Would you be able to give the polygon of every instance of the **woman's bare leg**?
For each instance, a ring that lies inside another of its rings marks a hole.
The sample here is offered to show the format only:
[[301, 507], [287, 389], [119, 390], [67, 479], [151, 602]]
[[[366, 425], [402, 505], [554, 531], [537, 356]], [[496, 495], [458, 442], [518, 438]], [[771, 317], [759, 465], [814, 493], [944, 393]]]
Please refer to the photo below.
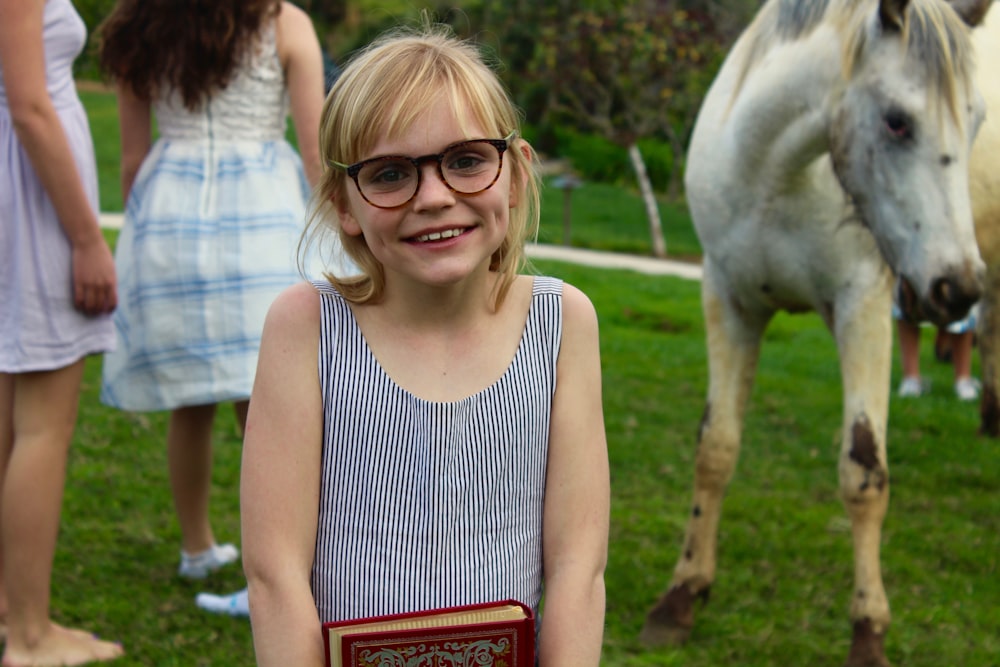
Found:
[[169, 471], [173, 498], [180, 526], [182, 540], [181, 549], [189, 554], [195, 554], [211, 548], [215, 543], [209, 517], [209, 502], [212, 466], [212, 430], [216, 408], [215, 404], [178, 408], [171, 413], [167, 436]]
[[[6, 477], [6, 472], [14, 437], [13, 424], [14, 376], [10, 374], [0, 373], [0, 494], [2, 494], [3, 481]], [[4, 580], [2, 540], [2, 533], [0, 533], [0, 642], [6, 638], [8, 601]]]
[[119, 645], [99, 640], [86, 631], [62, 627], [50, 620], [51, 577], [61, 512], [68, 454], [76, 420], [84, 363], [83, 359], [67, 367], [53, 371], [4, 375], [0, 387], [0, 451], [4, 452], [0, 494], [0, 555], [7, 608], [7, 638], [2, 660], [3, 667], [34, 667], [42, 665], [80, 665], [95, 661], [114, 659], [124, 653]]
[[948, 334], [950, 338], [951, 347], [953, 354], [954, 378], [957, 381], [962, 379], [971, 377], [972, 356], [973, 342], [974, 335], [972, 331], [955, 334]]

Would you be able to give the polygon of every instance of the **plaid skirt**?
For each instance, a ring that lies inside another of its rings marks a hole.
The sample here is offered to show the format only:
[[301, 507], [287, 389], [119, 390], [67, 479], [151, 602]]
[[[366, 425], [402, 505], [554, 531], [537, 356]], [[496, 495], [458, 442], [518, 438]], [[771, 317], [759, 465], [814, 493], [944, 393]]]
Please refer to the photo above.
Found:
[[159, 140], [141, 168], [127, 203], [124, 223], [115, 249], [119, 284], [119, 305], [114, 317], [118, 347], [104, 359], [101, 402], [131, 411], [150, 411], [244, 399], [251, 394], [264, 318], [271, 303], [281, 291], [302, 279], [297, 267], [297, 247], [304, 227], [309, 191], [299, 156], [286, 141], [173, 141]]

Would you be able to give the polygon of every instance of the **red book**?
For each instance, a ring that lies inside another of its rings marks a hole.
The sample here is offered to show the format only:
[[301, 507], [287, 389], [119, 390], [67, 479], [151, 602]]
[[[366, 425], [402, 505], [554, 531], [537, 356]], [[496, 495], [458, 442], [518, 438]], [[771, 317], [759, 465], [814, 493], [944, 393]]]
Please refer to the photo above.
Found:
[[327, 667], [375, 667], [383, 665], [398, 665], [402, 667], [450, 667], [454, 665], [485, 667], [535, 667], [535, 639], [534, 616], [531, 610], [517, 601], [508, 601], [469, 605], [426, 611], [382, 616], [323, 624]]

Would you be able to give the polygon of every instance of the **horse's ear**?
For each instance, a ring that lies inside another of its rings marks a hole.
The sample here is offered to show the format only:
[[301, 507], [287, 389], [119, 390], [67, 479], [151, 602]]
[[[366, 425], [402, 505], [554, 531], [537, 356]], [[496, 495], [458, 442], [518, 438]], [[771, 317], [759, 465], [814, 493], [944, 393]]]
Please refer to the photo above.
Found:
[[880, 0], [879, 15], [882, 27], [887, 31], [895, 31], [902, 30], [904, 23], [904, 16], [906, 8], [908, 4], [908, 0]]
[[982, 21], [992, 4], [992, 0], [951, 0], [950, 4], [956, 12], [968, 25], [973, 27], [979, 25]]

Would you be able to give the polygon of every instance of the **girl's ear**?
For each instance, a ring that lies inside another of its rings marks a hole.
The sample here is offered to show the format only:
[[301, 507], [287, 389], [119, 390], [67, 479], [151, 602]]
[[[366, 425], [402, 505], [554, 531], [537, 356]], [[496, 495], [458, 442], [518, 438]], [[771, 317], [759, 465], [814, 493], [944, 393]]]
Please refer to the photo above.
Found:
[[524, 159], [526, 168], [519, 171], [519, 177], [511, 179], [509, 198], [509, 208], [515, 208], [519, 203], [521, 194], [526, 188], [529, 176], [528, 167], [529, 169], [532, 159], [532, 152], [529, 145], [522, 139], [518, 139], [516, 143], [516, 148], [521, 154]]
[[341, 197], [331, 196], [331, 202], [337, 212], [339, 225], [344, 232], [351, 236], [358, 236], [362, 234], [361, 228], [355, 217], [352, 214], [347, 196], [346, 195]]

